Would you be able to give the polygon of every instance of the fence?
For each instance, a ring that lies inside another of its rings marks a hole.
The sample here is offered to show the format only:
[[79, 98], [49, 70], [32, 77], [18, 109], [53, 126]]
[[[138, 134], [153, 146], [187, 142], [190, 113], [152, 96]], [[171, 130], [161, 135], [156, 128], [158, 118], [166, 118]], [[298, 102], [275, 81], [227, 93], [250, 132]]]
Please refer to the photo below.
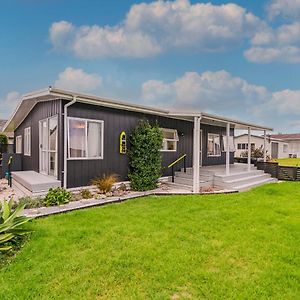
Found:
[[273, 178], [276, 178], [280, 180], [293, 181], [300, 181], [300, 167], [279, 166], [278, 163], [274, 162], [258, 162], [256, 163], [257, 169], [262, 170], [266, 173], [270, 174]]

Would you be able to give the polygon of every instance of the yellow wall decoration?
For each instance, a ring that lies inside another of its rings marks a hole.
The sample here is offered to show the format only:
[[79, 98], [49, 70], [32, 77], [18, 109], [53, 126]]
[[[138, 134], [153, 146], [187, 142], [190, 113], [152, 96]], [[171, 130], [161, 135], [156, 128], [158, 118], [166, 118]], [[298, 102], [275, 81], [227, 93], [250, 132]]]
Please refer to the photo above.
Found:
[[126, 154], [127, 150], [126, 135], [125, 131], [122, 131], [120, 135], [120, 154]]

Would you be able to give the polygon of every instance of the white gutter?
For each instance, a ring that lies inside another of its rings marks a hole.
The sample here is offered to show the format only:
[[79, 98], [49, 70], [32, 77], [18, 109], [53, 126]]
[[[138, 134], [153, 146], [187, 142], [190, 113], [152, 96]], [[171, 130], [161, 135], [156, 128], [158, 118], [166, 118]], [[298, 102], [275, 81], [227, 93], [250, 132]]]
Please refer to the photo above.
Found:
[[70, 102], [64, 105], [64, 161], [63, 180], [63, 186], [66, 190], [67, 186], [67, 148], [67, 139], [68, 127], [67, 120], [68, 122], [67, 115], [68, 107], [74, 104], [77, 100], [76, 96], [73, 96], [73, 100]]

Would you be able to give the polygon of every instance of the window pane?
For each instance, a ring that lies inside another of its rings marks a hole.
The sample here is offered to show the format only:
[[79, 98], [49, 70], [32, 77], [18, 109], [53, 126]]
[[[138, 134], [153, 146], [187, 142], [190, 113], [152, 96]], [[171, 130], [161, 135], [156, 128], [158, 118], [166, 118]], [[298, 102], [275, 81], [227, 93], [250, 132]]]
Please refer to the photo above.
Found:
[[85, 121], [70, 119], [69, 120], [69, 143], [70, 157], [86, 157], [86, 141], [85, 137], [86, 123]]
[[163, 138], [168, 139], [174, 139], [174, 131], [168, 131], [163, 129]]
[[56, 151], [56, 147], [57, 133], [57, 118], [53, 118], [49, 119], [49, 150], [51, 150]]
[[101, 128], [102, 124], [100, 123], [92, 122], [88, 122], [87, 134], [88, 134], [87, 138], [88, 144], [87, 148], [88, 150], [88, 154], [87, 156], [92, 158], [93, 157], [100, 157], [102, 156], [101, 149], [102, 138], [101, 133]]
[[175, 151], [176, 149], [176, 142], [172, 141], [166, 141], [167, 149], [167, 150], [171, 151]]

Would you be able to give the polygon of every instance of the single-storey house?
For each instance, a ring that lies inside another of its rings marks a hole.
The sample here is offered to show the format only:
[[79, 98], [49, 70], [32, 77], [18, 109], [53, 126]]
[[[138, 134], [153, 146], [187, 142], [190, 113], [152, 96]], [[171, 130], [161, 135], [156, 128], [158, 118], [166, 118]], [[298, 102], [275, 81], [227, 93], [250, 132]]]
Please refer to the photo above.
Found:
[[[267, 155], [271, 158], [275, 159], [280, 158], [288, 158], [290, 152], [289, 143], [281, 139], [268, 135], [266, 139], [266, 149]], [[242, 157], [244, 153], [248, 151], [248, 134], [242, 134], [234, 137], [236, 150], [235, 153], [235, 157]], [[262, 149], [263, 151], [264, 145], [264, 136], [251, 135], [251, 150], [258, 149]]]
[[[22, 172], [16, 172], [13, 176], [13, 181], [33, 191], [33, 181], [42, 181], [41, 186], [45, 188], [47, 181], [53, 185], [69, 188], [88, 186], [92, 179], [103, 174], [115, 173], [119, 175], [120, 180], [126, 180], [128, 172], [128, 158], [126, 154], [126, 143], [133, 128], [135, 128], [139, 120], [145, 118], [151, 123], [157, 122], [162, 129], [164, 138], [161, 151], [162, 155], [162, 176], [172, 176], [172, 169], [168, 166], [186, 153], [186, 184], [190, 184], [194, 192], [198, 192], [201, 185], [202, 167], [215, 166], [227, 176], [233, 176], [234, 150], [234, 129], [247, 129], [250, 137], [251, 130], [261, 130], [266, 136], [266, 131], [272, 131], [268, 127], [201, 112], [180, 112], [128, 103], [49, 87], [43, 90], [27, 94], [22, 97], [19, 104], [6, 124], [4, 130], [14, 132], [15, 140], [15, 152], [22, 157]], [[253, 171], [249, 160], [244, 173]], [[182, 166], [182, 161], [175, 165], [175, 171], [179, 171]], [[249, 179], [249, 172], [244, 178]], [[258, 178], [252, 182], [259, 183]]]
[[270, 137], [272, 139], [276, 139], [281, 141], [284, 143], [288, 144], [288, 151], [289, 157], [294, 157], [299, 158], [300, 156], [300, 134], [298, 133], [294, 134], [271, 134]]

